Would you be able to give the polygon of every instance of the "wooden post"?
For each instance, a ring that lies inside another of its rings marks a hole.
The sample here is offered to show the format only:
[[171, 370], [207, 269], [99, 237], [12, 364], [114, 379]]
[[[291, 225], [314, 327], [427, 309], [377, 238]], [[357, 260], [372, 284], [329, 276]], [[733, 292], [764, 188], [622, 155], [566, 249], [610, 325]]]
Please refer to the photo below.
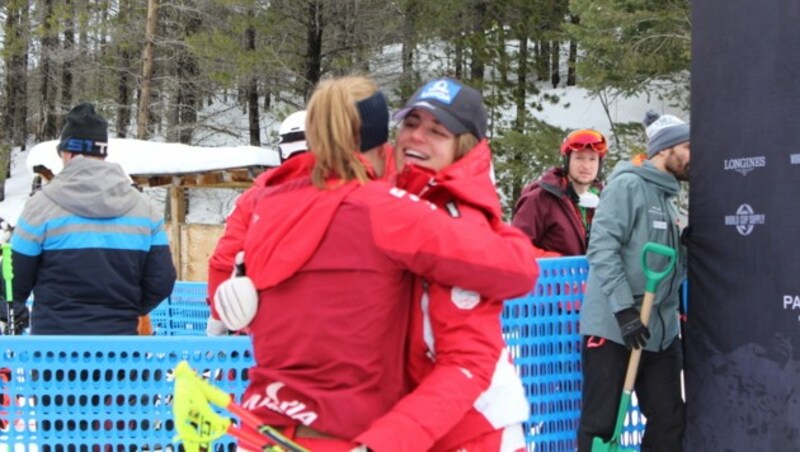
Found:
[[182, 251], [181, 228], [185, 221], [185, 197], [184, 188], [179, 184], [179, 178], [173, 178], [173, 183], [170, 188], [170, 205], [171, 227], [171, 251], [174, 263], [177, 273], [177, 279], [182, 281], [183, 277]]

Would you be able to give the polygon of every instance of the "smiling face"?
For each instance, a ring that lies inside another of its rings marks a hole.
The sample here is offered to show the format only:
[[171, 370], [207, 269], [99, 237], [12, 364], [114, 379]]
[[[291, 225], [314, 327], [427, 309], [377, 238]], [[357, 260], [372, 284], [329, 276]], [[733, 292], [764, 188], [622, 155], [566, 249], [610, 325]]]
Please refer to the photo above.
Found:
[[405, 163], [411, 163], [437, 171], [447, 167], [454, 162], [457, 145], [456, 136], [439, 123], [435, 116], [429, 112], [421, 109], [414, 109], [405, 116], [396, 138], [396, 149], [398, 165], [401, 166]]

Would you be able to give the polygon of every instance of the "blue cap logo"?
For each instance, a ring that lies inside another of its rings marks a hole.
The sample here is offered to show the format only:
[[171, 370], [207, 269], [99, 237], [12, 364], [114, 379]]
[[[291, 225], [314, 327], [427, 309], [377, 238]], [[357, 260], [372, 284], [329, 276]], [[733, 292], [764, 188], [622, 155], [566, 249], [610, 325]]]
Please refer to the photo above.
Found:
[[442, 79], [429, 82], [423, 88], [417, 100], [432, 99], [448, 105], [450, 105], [461, 89], [461, 86], [454, 82], [446, 79]]

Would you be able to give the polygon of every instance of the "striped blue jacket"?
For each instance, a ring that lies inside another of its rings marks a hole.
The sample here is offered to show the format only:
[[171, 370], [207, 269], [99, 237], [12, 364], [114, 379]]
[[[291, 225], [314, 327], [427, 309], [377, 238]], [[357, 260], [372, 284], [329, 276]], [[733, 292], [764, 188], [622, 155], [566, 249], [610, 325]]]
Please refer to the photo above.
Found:
[[62, 172], [26, 203], [11, 240], [14, 275], [13, 286], [15, 300], [25, 300], [33, 291], [34, 305], [31, 316], [31, 333], [69, 335], [86, 334], [137, 335], [138, 316], [147, 314], [171, 293], [176, 277], [162, 216], [145, 196], [132, 187], [129, 178], [118, 164], [78, 156], [69, 161]]

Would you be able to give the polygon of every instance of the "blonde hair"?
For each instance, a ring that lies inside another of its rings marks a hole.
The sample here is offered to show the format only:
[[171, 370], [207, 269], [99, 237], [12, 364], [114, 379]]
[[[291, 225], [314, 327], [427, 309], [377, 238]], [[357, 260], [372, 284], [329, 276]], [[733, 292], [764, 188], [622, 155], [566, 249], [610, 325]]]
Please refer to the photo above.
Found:
[[454, 162], [462, 158], [480, 142], [472, 133], [464, 133], [456, 136], [456, 147], [454, 155]]
[[345, 76], [324, 81], [319, 84], [310, 99], [307, 107], [306, 128], [306, 136], [309, 148], [316, 158], [315, 166], [312, 171], [312, 182], [319, 188], [326, 188], [325, 180], [332, 177], [338, 178], [344, 183], [354, 180], [364, 183], [369, 179], [366, 166], [358, 157], [360, 142], [361, 119], [357, 110], [356, 103], [371, 96], [379, 90], [377, 84], [369, 78], [358, 76]]

